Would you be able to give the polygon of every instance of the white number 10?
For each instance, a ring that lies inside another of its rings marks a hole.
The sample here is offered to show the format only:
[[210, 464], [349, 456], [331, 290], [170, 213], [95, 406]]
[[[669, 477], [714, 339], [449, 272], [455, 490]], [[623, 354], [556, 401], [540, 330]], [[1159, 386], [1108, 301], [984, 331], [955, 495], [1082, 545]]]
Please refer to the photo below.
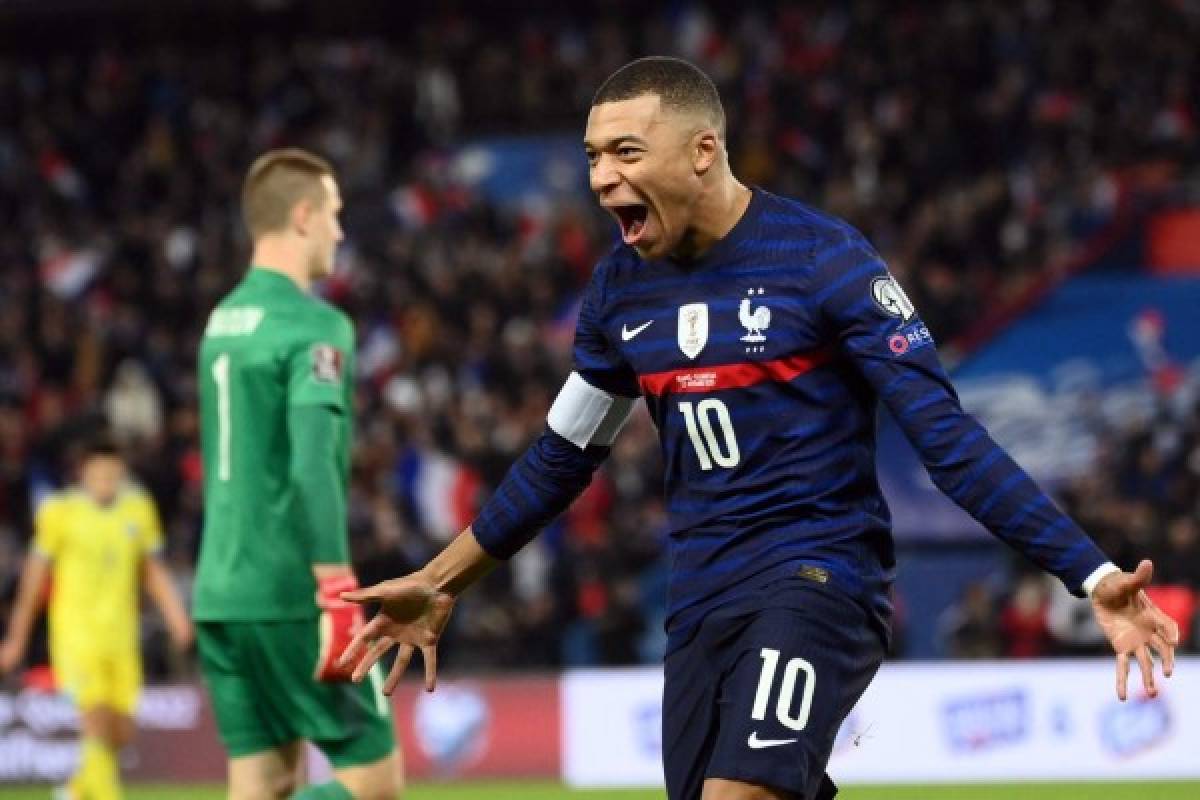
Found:
[[[804, 659], [797, 657], [789, 660], [784, 668], [778, 700], [776, 706], [776, 715], [779, 722], [791, 730], [800, 731], [806, 727], [811, 710], [815, 685], [815, 671], [811, 663]], [[751, 714], [753, 719], [763, 721], [765, 717], [781, 651], [770, 648], [762, 648], [760, 652], [763, 664]], [[798, 675], [802, 671], [806, 674], [800, 708], [794, 717], [790, 714], [795, 692]]]
[[230, 358], [228, 353], [221, 353], [212, 363], [211, 371], [217, 390], [218, 446], [217, 478], [222, 481], [229, 481], [231, 476], [231, 413], [229, 380], [230, 376]]
[[[707, 398], [697, 404], [694, 411], [691, 402], [679, 402], [679, 408], [683, 415], [687, 430], [695, 449], [702, 470], [708, 471], [713, 469], [713, 462], [724, 468], [736, 467], [740, 460], [740, 452], [728, 409], [719, 398]], [[724, 443], [719, 442], [714, 429], [713, 416], [722, 432]]]

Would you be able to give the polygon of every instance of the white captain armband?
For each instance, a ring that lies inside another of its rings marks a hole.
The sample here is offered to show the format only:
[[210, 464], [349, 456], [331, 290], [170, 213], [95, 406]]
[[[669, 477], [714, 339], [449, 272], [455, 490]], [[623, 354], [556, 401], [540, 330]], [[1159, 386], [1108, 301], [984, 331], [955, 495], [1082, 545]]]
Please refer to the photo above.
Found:
[[629, 417], [636, 399], [614, 395], [593, 386], [576, 372], [572, 372], [563, 386], [548, 413], [547, 423], [551, 430], [582, 449], [593, 445], [610, 446]]

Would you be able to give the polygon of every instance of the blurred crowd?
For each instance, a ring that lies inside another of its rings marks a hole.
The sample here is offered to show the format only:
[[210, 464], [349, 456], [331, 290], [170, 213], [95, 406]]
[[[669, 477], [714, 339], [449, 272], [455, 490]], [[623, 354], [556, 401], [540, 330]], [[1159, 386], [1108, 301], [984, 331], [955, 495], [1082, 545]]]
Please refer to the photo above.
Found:
[[[352, 552], [363, 582], [394, 576], [420, 565], [463, 525], [509, 463], [543, 427], [546, 410], [569, 367], [573, 314], [593, 263], [615, 234], [586, 197], [536, 206], [491, 203], [452, 164], [456, 146], [481, 136], [581, 131], [592, 93], [607, 74], [638, 54], [670, 52], [692, 60], [712, 74], [727, 105], [733, 168], [742, 180], [797, 197], [852, 220], [877, 244], [939, 340], [951, 341], [981, 315], [1056, 268], [1115, 212], [1124, 169], [1153, 160], [1173, 175], [1196, 170], [1200, 9], [1191, 2], [947, 2], [900, 4], [860, 0], [792, 5], [679, 3], [626, 15], [620, 3], [585, 3], [523, 20], [485, 11], [414, 12], [396, 35], [197, 37], [128, 46], [101, 38], [93, 46], [0, 57], [0, 376], [0, 595], [9, 599], [37, 497], [71, 479], [73, 441], [106, 419], [128, 448], [134, 470], [160, 503], [171, 566], [186, 591], [202, 526], [194, 354], [208, 310], [242, 275], [249, 252], [236, 207], [243, 170], [265, 148], [294, 143], [319, 151], [336, 163], [346, 208], [338, 274], [321, 291], [357, 321], [360, 347], [351, 513]], [[664, 521], [655, 435], [644, 413], [634, 419], [588, 494], [534, 545], [465, 598], [444, 647], [450, 667], [537, 667], [653, 661], [662, 651]], [[1115, 481], [1125, 500], [1099, 503], [1112, 486], [1080, 488], [1078, 512], [1123, 559], [1152, 550], [1142, 530], [1166, 547], [1196, 548], [1196, 509], [1162, 506], [1197, 462], [1165, 454], [1125, 441], [1092, 482]], [[1196, 425], [1178, 433], [1195, 450]], [[150, 674], [166, 668], [151, 647]]]
[[[1184, 651], [1200, 653], [1200, 503], [1200, 401], [1179, 410], [1165, 397], [1160, 411], [1150, 423], [1106, 432], [1102, 439], [1101, 454], [1091, 469], [1064, 488], [1060, 498], [1066, 511], [1088, 531], [1119, 567], [1132, 572], [1143, 558], [1153, 559], [1155, 584], [1149, 591], [1154, 601], [1180, 622]], [[1059, 582], [1026, 563], [1019, 563], [998, 587], [993, 580], [969, 583], [958, 603], [945, 611], [938, 625], [942, 651], [956, 658], [1039, 657], [1053, 655], [1079, 655], [1106, 652], [1108, 645], [1090, 613], [1090, 602], [1071, 596]]]

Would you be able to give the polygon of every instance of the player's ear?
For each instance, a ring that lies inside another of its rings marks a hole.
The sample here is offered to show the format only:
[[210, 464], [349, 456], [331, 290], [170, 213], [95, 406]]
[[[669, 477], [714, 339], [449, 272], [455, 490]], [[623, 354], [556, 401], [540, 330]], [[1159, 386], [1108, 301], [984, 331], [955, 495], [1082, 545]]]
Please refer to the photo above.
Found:
[[719, 155], [719, 140], [716, 130], [711, 128], [705, 128], [696, 133], [693, 137], [692, 150], [694, 169], [697, 175], [705, 175], [716, 162]]
[[296, 203], [292, 208], [290, 216], [292, 229], [302, 236], [306, 236], [314, 216], [316, 210], [312, 199], [305, 198]]

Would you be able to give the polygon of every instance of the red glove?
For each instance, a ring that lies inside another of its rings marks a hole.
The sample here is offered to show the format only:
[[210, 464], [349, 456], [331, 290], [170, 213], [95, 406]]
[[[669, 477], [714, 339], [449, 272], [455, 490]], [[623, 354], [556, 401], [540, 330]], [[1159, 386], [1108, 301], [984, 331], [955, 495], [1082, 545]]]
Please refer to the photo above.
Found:
[[364, 613], [360, 605], [342, 600], [339, 594], [359, 588], [357, 580], [351, 573], [323, 578], [318, 581], [317, 604], [321, 610], [319, 622], [319, 649], [315, 675], [317, 680], [325, 682], [341, 682], [350, 681], [354, 670], [361, 658], [343, 667], [336, 666], [336, 661], [365, 622]]

